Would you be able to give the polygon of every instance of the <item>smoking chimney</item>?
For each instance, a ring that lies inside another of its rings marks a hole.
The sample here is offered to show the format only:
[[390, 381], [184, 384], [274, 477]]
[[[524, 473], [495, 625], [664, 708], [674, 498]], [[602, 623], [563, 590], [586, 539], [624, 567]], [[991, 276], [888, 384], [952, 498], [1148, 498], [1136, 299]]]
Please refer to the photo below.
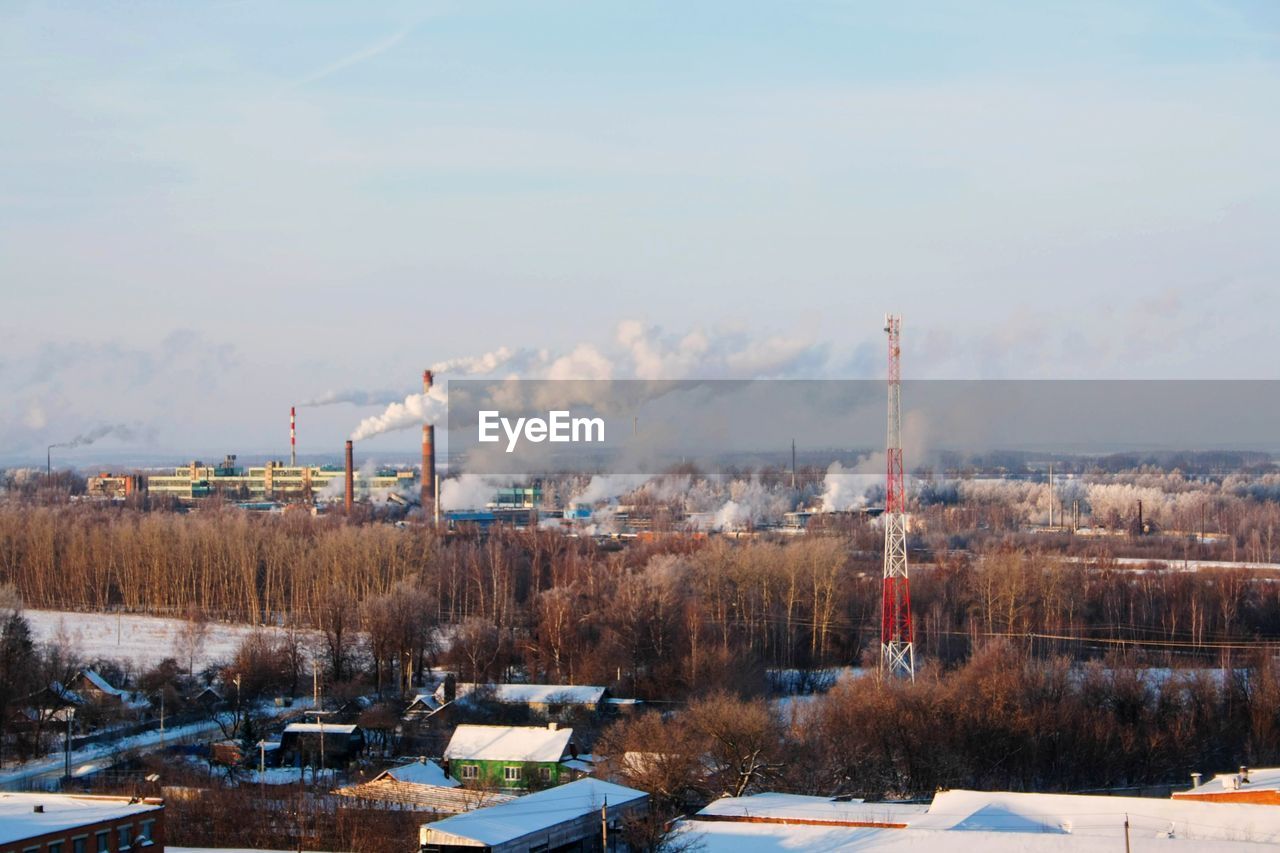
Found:
[[[422, 463], [421, 486], [421, 502], [425, 519], [436, 499], [435, 474], [434, 425], [424, 425], [422, 433]], [[433, 381], [433, 374], [431, 370], [424, 370], [423, 377], [423, 390], [425, 394], [430, 392]]]
[[347, 439], [345, 447], [345, 511], [349, 514], [353, 511], [354, 485], [353, 450], [353, 442]]
[[296, 467], [296, 407], [291, 406], [290, 415], [290, 467]]

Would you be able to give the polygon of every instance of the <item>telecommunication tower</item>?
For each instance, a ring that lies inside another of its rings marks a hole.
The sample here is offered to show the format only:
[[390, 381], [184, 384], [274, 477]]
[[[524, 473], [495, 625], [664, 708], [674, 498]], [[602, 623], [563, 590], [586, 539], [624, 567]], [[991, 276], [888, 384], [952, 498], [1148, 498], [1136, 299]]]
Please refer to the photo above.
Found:
[[889, 674], [907, 676], [914, 680], [914, 658], [913, 629], [911, 617], [905, 529], [906, 507], [901, 440], [900, 329], [901, 318], [896, 315], [886, 315], [885, 331], [888, 336], [888, 417], [886, 502], [884, 516], [885, 542], [884, 546], [881, 657], [881, 669]]

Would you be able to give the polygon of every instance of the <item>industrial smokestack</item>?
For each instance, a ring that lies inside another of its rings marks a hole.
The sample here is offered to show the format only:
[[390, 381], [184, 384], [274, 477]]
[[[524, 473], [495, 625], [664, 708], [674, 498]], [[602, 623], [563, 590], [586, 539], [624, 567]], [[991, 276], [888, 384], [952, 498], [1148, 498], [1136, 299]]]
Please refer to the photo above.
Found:
[[353, 511], [354, 489], [353, 441], [347, 439], [345, 447], [345, 511], [349, 514]]
[[[421, 502], [425, 518], [429, 508], [436, 501], [435, 451], [434, 446], [434, 425], [424, 425], [422, 435]], [[423, 394], [430, 392], [433, 382], [433, 371], [425, 370], [423, 374]]]
[[296, 407], [291, 406], [290, 415], [290, 467], [296, 467]]

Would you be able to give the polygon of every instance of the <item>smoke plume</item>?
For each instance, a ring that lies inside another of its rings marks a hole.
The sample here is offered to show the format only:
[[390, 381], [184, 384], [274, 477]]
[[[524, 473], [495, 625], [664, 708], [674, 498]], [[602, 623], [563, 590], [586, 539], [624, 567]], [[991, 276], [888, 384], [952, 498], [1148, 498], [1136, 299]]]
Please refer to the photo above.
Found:
[[339, 404], [347, 404], [359, 406], [374, 405], [385, 405], [397, 400], [402, 396], [401, 392], [386, 390], [369, 391], [353, 390], [336, 391], [330, 390], [298, 405], [302, 408], [320, 407]]
[[136, 441], [139, 437], [137, 428], [124, 424], [112, 424], [99, 426], [82, 433], [67, 441], [50, 444], [48, 448], [75, 448], [91, 445], [99, 440], [110, 436], [125, 441]]
[[391, 403], [383, 413], [363, 419], [349, 437], [354, 441], [360, 441], [386, 432], [418, 426], [435, 424], [444, 418], [447, 413], [447, 394], [443, 386], [433, 386], [428, 393], [413, 394], [406, 396], [402, 402]]

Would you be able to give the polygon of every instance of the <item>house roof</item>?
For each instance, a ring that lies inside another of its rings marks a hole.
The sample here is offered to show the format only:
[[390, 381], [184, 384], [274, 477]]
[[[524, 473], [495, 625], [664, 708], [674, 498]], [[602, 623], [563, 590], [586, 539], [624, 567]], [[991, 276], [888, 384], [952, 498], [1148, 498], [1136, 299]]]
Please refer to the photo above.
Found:
[[451, 788], [457, 787], [461, 784], [447, 775], [440, 766], [429, 760], [424, 759], [384, 770], [371, 781], [376, 781], [387, 779], [410, 784], [439, 786]]
[[108, 682], [100, 675], [91, 669], [86, 669], [81, 672], [81, 676], [91, 683], [94, 687], [102, 692], [122, 698], [128, 697], [130, 691], [115, 687]]
[[726, 797], [715, 801], [696, 814], [699, 819], [774, 822], [796, 822], [838, 825], [877, 825], [896, 826], [905, 824], [910, 817], [923, 815], [928, 809], [925, 805], [893, 803], [867, 803], [857, 799], [837, 800], [827, 797], [798, 795], [782, 793], [763, 793], [744, 797]]
[[588, 778], [518, 798], [512, 802], [481, 809], [427, 824], [423, 828], [423, 841], [429, 836], [445, 843], [457, 843], [469, 846], [492, 846], [514, 842], [524, 837], [600, 810], [607, 803], [612, 808], [643, 800], [648, 797], [644, 792], [596, 779]]
[[[580, 685], [524, 684], [490, 684], [460, 683], [456, 686], [456, 696], [461, 698], [479, 689], [487, 692], [491, 691], [495, 701], [506, 704], [544, 704], [595, 705], [603, 702], [606, 689], [602, 686]], [[444, 689], [439, 687], [437, 693]]]
[[1246, 774], [1248, 781], [1244, 781], [1239, 773], [1218, 774], [1187, 792], [1174, 792], [1173, 797], [1253, 791], [1280, 791], [1280, 768], [1248, 768]]
[[[48, 833], [66, 832], [85, 825], [162, 810], [164, 806], [156, 802], [133, 802], [123, 797], [77, 796], [42, 793], [0, 793], [0, 844], [9, 844]], [[41, 812], [34, 811], [37, 806], [44, 808]]]
[[354, 734], [359, 726], [352, 724], [312, 723], [290, 723], [284, 729], [284, 733], [312, 733], [339, 734]]
[[443, 756], [447, 759], [463, 759], [507, 761], [557, 762], [566, 754], [573, 730], [566, 728], [471, 725], [458, 725]]

